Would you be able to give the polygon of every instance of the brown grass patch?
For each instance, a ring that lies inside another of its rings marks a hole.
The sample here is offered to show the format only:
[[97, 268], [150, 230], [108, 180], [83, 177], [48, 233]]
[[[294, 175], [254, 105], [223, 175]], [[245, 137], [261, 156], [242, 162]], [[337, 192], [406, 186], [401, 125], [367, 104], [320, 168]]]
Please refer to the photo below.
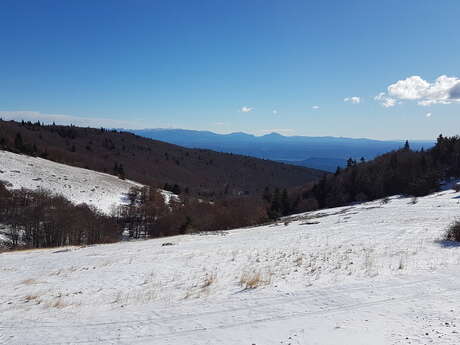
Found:
[[263, 286], [269, 285], [271, 282], [271, 273], [268, 273], [264, 274], [259, 271], [252, 271], [250, 272], [244, 272], [241, 277], [239, 283], [244, 289], [254, 289]]

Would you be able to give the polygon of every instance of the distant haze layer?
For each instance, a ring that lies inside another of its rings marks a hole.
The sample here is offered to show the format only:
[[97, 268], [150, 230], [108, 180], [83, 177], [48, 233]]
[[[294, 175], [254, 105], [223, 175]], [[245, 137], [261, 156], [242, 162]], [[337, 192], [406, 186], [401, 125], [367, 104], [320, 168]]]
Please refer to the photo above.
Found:
[[[251, 156], [329, 171], [334, 171], [337, 166], [344, 166], [348, 157], [358, 160], [362, 157], [367, 160], [386, 152], [401, 148], [406, 140], [383, 141], [363, 138], [357, 139], [353, 138], [333, 137], [284, 136], [277, 133], [273, 133], [262, 136], [256, 136], [244, 133], [219, 134], [208, 131], [201, 131], [178, 129], [144, 129], [142, 130], [130, 130], [134, 133], [149, 138], [191, 148], [201, 148]], [[434, 145], [434, 141], [409, 141], [412, 149], [419, 150], [423, 148], [427, 149]]]

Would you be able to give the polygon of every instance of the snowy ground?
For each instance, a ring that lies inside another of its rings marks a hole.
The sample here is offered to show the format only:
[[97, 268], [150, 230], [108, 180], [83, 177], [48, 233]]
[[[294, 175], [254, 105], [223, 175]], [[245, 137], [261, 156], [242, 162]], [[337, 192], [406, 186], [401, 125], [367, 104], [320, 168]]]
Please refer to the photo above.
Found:
[[126, 180], [122, 180], [112, 175], [97, 172], [90, 170], [74, 167], [39, 158], [16, 154], [0, 150], [0, 181], [4, 181], [10, 184], [10, 188], [18, 189], [23, 188], [35, 190], [41, 188], [49, 191], [53, 193], [62, 195], [74, 203], [86, 203], [95, 206], [104, 212], [109, 213], [113, 205], [117, 205], [125, 201], [126, 194], [131, 187], [140, 186], [140, 184]]
[[4, 253], [0, 255], [0, 344], [120, 344], [223, 345], [398, 344], [460, 344], [460, 247], [438, 241], [445, 229], [459, 213], [460, 194], [448, 190], [422, 198], [414, 205], [409, 198], [394, 197], [386, 204], [374, 202], [304, 214], [291, 223], [200, 235], [189, 235], [145, 241], [92, 246]]

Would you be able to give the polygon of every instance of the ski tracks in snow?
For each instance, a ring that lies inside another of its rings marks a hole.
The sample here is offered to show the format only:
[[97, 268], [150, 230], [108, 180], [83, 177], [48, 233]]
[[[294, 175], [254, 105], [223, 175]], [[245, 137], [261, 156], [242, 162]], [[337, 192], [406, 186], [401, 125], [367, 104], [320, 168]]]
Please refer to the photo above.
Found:
[[[439, 325], [455, 325], [456, 320], [451, 310], [460, 308], [460, 281], [452, 276], [441, 276], [437, 271], [436, 278], [424, 277], [409, 280], [395, 279], [383, 282], [368, 282], [351, 286], [316, 289], [302, 293], [277, 296], [253, 297], [253, 290], [230, 297], [225, 301], [209, 301], [205, 303], [191, 303], [167, 306], [146, 305], [143, 311], [120, 308], [119, 318], [115, 320], [101, 318], [97, 320], [87, 318], [85, 322], [66, 320], [40, 322], [0, 323], [0, 343], [5, 344], [53, 345], [62, 344], [215, 344], [282, 344], [284, 336], [286, 344], [311, 344], [306, 341], [318, 338], [318, 344], [327, 344], [335, 339], [333, 333], [341, 337], [355, 337], [352, 344], [358, 344], [367, 327], [381, 327], [381, 344], [402, 344], [407, 343], [418, 344], [441, 334], [446, 342], [459, 336], [452, 327], [453, 333], [445, 330], [436, 332], [427, 320], [436, 316], [430, 313], [430, 306], [436, 307], [438, 303], [455, 304], [443, 311], [447, 316], [439, 317]], [[46, 338], [50, 332], [61, 335], [60, 340]], [[373, 338], [374, 344], [379, 344], [379, 339]], [[289, 335], [294, 329], [296, 337]]]

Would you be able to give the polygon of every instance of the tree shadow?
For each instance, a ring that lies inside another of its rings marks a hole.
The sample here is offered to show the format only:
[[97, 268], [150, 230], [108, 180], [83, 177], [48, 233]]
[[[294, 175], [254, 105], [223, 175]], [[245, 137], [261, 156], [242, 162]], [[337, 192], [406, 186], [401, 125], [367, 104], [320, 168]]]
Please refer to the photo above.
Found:
[[434, 242], [436, 243], [442, 247], [445, 248], [451, 248], [460, 247], [460, 242], [453, 241], [447, 240], [438, 240]]

